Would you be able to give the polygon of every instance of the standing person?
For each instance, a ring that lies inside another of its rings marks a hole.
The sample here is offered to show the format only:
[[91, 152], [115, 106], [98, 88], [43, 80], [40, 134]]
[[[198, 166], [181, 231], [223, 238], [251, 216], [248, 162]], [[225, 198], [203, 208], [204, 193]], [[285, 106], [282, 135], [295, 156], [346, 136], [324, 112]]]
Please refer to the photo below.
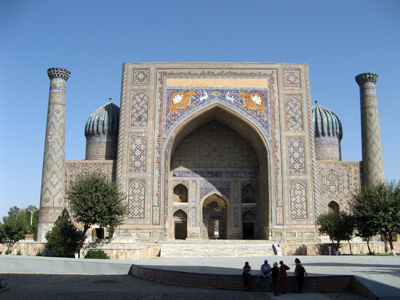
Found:
[[287, 292], [287, 281], [286, 283], [287, 275], [287, 270], [290, 270], [290, 266], [289, 268], [281, 259], [280, 264], [280, 281], [282, 290], [282, 294], [286, 294]]
[[274, 293], [275, 296], [279, 296], [278, 284], [280, 276], [280, 271], [278, 267], [278, 263], [276, 262], [273, 263], [273, 267], [270, 271], [272, 274], [272, 281], [273, 285]]
[[301, 262], [297, 257], [295, 260], [296, 266], [295, 270], [295, 274], [297, 282], [298, 289], [297, 293], [302, 293], [304, 277], [307, 273]]
[[244, 291], [249, 291], [250, 287], [251, 279], [251, 267], [248, 262], [245, 262], [245, 264], [243, 268], [243, 272], [242, 275], [243, 277]]
[[257, 282], [259, 282], [260, 278], [260, 277], [264, 277], [264, 278], [268, 277], [269, 278], [269, 282], [272, 283], [270, 271], [271, 270], [271, 266], [268, 264], [268, 260], [266, 260], [265, 259], [264, 264], [262, 264], [260, 268], [260, 272], [257, 276]]

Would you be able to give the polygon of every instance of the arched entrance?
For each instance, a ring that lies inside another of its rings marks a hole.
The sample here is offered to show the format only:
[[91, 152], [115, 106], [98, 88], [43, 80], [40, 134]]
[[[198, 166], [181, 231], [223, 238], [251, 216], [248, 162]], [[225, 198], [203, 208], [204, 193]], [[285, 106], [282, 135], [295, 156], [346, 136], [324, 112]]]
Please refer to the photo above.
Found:
[[[167, 224], [171, 224], [174, 211], [184, 206], [188, 214], [188, 237], [202, 239], [215, 238], [215, 228], [218, 228], [218, 238], [235, 239], [243, 239], [242, 222], [242, 211], [251, 210], [254, 214], [254, 224], [252, 224], [253, 237], [257, 239], [268, 239], [270, 224], [270, 195], [269, 158], [267, 140], [262, 136], [261, 131], [247, 119], [226, 107], [215, 104], [200, 111], [192, 112], [180, 122], [167, 138], [165, 150], [166, 190], [167, 199], [166, 204]], [[210, 220], [205, 223], [203, 209], [207, 209], [209, 202], [202, 200], [214, 193], [222, 197], [216, 203], [226, 207], [225, 216], [213, 218], [212, 213], [207, 215]], [[187, 202], [180, 202], [178, 197], [186, 198], [186, 193], [181, 193], [177, 187], [187, 186]], [[172, 238], [173, 232], [169, 231]]]
[[203, 225], [204, 231], [202, 235], [209, 239], [226, 239], [228, 235], [228, 231], [227, 204], [225, 200], [219, 195], [213, 194], [205, 199], [203, 203], [202, 211], [203, 219]]
[[181, 210], [178, 210], [178, 211], [174, 213], [174, 233], [175, 239], [181, 239], [185, 240], [187, 237], [187, 217], [186, 213]]

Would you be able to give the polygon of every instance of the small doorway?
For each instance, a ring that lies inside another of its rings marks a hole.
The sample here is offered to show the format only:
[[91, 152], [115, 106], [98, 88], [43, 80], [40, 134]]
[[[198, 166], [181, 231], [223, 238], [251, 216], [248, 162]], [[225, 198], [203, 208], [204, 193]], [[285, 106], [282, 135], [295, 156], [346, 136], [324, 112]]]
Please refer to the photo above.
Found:
[[215, 194], [213, 194], [206, 199], [203, 204], [203, 223], [207, 231], [207, 235], [208, 239], [227, 239], [228, 234], [227, 233], [227, 204], [223, 198]]
[[255, 237], [255, 233], [254, 235], [255, 230], [255, 226], [256, 220], [255, 214], [251, 211], [247, 211], [247, 212], [243, 214], [242, 219], [242, 238], [245, 239], [254, 239]]
[[187, 217], [186, 213], [181, 210], [178, 210], [178, 211], [174, 213], [174, 233], [175, 239], [184, 240], [187, 238]]

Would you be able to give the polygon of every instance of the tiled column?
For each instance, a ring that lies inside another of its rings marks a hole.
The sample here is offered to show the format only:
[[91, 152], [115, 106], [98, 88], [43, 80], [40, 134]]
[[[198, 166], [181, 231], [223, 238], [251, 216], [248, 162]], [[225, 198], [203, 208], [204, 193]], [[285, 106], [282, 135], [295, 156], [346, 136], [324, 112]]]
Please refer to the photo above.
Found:
[[377, 81], [378, 75], [373, 73], [364, 73], [356, 76], [355, 78], [360, 87], [361, 112], [362, 130], [362, 149], [363, 171], [363, 184], [368, 185], [377, 182], [385, 181], [381, 138], [379, 116], [375, 85]]
[[38, 242], [46, 242], [45, 235], [51, 228], [54, 222], [61, 213], [65, 205], [65, 107], [66, 83], [71, 72], [62, 68], [51, 68], [47, 70], [50, 81], [50, 86], [48, 108], [43, 166], [40, 205], [40, 209], [38, 225], [37, 238]]

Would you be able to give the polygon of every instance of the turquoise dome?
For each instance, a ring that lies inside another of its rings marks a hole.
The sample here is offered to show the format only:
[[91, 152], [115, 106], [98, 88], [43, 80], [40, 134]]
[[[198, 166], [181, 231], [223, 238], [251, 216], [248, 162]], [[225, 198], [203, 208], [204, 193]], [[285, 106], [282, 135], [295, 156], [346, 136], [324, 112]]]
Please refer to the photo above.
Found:
[[335, 114], [330, 110], [320, 105], [316, 102], [312, 109], [312, 113], [314, 125], [315, 133], [315, 137], [337, 138], [340, 142], [343, 136], [343, 130], [342, 125], [339, 119], [336, 114]]
[[102, 106], [95, 111], [89, 118], [86, 123], [85, 128], [85, 136], [88, 137], [98, 135], [108, 136], [111, 135], [118, 135], [119, 122], [120, 108], [114, 104], [110, 100], [110, 102]]

